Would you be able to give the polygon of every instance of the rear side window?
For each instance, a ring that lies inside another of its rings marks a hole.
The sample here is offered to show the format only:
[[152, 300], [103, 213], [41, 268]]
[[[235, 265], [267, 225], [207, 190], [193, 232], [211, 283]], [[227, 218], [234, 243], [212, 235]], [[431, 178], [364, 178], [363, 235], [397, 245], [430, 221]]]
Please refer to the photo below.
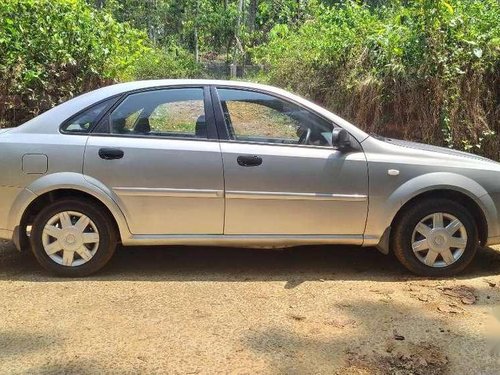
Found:
[[130, 136], [172, 137], [191, 138], [207, 138], [207, 124], [205, 118], [204, 95], [202, 88], [175, 88], [149, 91], [131, 94], [113, 110], [109, 117], [111, 133]]
[[89, 133], [96, 123], [99, 120], [106, 110], [116, 99], [112, 98], [99, 103], [89, 108], [65, 122], [60, 130], [66, 133], [82, 134]]

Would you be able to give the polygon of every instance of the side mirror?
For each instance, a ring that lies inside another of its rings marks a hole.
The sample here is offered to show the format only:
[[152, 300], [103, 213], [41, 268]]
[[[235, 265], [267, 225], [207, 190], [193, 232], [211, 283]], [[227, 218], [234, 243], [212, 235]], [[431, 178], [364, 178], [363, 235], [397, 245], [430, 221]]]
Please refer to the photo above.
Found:
[[349, 133], [344, 129], [340, 128], [334, 128], [332, 132], [332, 146], [337, 148], [341, 151], [345, 151], [351, 148], [351, 142]]

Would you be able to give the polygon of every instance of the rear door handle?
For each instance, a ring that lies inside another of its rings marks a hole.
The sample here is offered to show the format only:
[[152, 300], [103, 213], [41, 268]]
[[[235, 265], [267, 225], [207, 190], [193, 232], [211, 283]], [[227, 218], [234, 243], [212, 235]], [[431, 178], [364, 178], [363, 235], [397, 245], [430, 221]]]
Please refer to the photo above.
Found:
[[238, 156], [237, 161], [240, 166], [246, 167], [259, 166], [262, 164], [263, 160], [261, 157], [254, 155], [240, 155], [242, 156]]
[[105, 160], [114, 160], [123, 158], [124, 154], [124, 151], [120, 149], [114, 148], [101, 148], [98, 153], [100, 158], [104, 159]]

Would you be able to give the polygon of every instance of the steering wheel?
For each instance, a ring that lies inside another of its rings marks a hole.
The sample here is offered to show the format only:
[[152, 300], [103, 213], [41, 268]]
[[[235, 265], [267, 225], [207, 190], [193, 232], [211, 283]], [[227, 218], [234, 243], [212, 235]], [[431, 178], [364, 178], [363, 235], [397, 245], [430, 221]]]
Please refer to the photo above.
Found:
[[301, 144], [305, 144], [305, 145], [309, 144], [309, 143], [311, 136], [311, 132], [312, 134], [311, 128], [308, 128], [306, 133], [303, 133], [300, 138], [298, 143]]

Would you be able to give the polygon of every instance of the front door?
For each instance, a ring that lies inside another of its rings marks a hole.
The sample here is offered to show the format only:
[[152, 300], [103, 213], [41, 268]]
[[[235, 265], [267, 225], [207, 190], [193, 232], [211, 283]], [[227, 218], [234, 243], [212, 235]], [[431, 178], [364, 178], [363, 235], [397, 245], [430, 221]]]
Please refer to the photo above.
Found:
[[198, 87], [170, 88], [129, 94], [103, 121], [89, 138], [85, 154], [84, 174], [101, 182], [115, 193], [127, 219], [132, 234], [223, 234], [224, 214], [224, 187], [222, 161], [218, 142], [216, 138], [209, 92], [204, 96], [204, 88]]
[[332, 235], [360, 240], [364, 231], [368, 205], [368, 179], [366, 158], [360, 147], [344, 153], [331, 147], [331, 132], [334, 124], [295, 104], [264, 93], [228, 88], [219, 88], [215, 97], [219, 98], [218, 108], [228, 130], [229, 140], [221, 143], [224, 165], [226, 196], [225, 234], [314, 235]]

